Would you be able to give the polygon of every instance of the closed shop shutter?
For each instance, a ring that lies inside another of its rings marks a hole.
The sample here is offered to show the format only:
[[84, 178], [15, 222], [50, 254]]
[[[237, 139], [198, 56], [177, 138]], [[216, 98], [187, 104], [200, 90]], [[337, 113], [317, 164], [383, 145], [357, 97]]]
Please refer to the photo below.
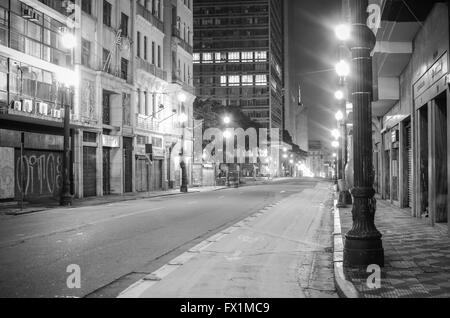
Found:
[[136, 177], [135, 175], [136, 183], [136, 191], [139, 192], [145, 192], [149, 191], [148, 184], [148, 170], [147, 161], [146, 159], [138, 158], [136, 161]]
[[96, 196], [96, 169], [97, 171], [96, 164], [96, 153], [97, 149], [94, 147], [83, 147], [83, 193], [84, 197], [89, 197]]
[[413, 190], [413, 159], [412, 138], [412, 131], [411, 126], [406, 127], [407, 138], [407, 142], [408, 162], [408, 197], [409, 207], [412, 208], [413, 206], [413, 197], [414, 199]]

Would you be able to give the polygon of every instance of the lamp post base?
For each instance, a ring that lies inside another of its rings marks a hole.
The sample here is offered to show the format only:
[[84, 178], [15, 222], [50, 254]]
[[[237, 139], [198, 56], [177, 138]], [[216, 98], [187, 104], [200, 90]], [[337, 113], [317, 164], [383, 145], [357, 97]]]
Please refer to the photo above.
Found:
[[366, 267], [372, 265], [377, 265], [384, 268], [384, 251], [381, 238], [359, 239], [351, 238], [347, 236], [345, 241], [344, 256], [344, 266], [349, 267]]
[[180, 192], [185, 193], [189, 192], [188, 191], [188, 187], [183, 185], [180, 187]]
[[73, 202], [73, 197], [69, 194], [63, 194], [60, 200], [60, 205], [63, 206], [72, 206]]

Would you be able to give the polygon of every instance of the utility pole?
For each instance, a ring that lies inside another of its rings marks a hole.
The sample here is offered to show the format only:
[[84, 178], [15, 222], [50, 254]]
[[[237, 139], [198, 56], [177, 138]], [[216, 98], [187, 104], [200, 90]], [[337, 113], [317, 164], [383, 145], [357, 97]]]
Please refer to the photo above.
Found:
[[373, 84], [372, 79], [372, 62], [371, 53], [377, 40], [367, 25], [368, 13], [368, 0], [350, 0], [351, 36], [350, 46], [352, 54], [353, 81], [351, 90], [353, 102], [354, 126], [353, 133], [354, 143], [354, 187], [351, 191], [354, 201], [352, 213], [353, 217], [353, 227], [346, 235], [344, 254], [344, 265], [352, 267], [374, 265], [384, 266], [384, 252], [382, 242], [382, 236], [375, 226], [376, 201], [374, 197], [375, 191], [373, 187], [374, 175], [372, 157], [372, 113], [371, 108]]

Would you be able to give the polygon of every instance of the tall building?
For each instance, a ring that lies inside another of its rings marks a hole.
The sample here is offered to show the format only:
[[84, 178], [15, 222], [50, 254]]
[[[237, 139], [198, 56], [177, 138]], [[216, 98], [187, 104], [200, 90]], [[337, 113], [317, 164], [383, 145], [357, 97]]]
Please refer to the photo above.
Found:
[[[2, 178], [0, 200], [24, 198], [28, 200], [57, 198], [61, 194], [63, 146], [63, 122], [64, 106], [71, 107], [71, 175], [72, 193], [77, 197], [99, 196], [165, 189], [180, 186], [180, 160], [184, 159], [190, 168], [192, 149], [192, 113], [193, 94], [192, 33], [192, 0], [36, 0], [16, 1], [0, 0], [0, 146], [2, 169], [9, 177]], [[76, 78], [72, 96], [62, 99], [64, 77]], [[64, 34], [73, 34], [76, 45], [72, 52], [63, 47]], [[179, 124], [182, 117], [186, 123]]]
[[194, 78], [197, 96], [201, 98], [215, 100], [226, 106], [236, 106], [241, 107], [244, 113], [264, 127], [283, 129], [284, 87], [284, 25], [283, 10], [284, 2], [277, 0], [228, 0], [224, 1], [214, 0], [194, 0]]

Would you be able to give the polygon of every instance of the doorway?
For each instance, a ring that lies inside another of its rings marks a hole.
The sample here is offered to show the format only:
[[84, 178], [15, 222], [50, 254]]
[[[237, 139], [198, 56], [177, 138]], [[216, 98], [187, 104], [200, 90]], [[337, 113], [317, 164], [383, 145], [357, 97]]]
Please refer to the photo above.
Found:
[[125, 193], [129, 193], [133, 192], [132, 177], [132, 173], [133, 169], [132, 165], [133, 139], [131, 138], [124, 137], [123, 140], [123, 145], [124, 167], [124, 191]]
[[448, 174], [447, 157], [448, 153], [447, 144], [447, 95], [446, 92], [436, 98], [432, 106], [434, 106], [434, 134], [434, 146], [435, 154], [431, 157], [435, 160], [434, 164], [435, 182], [434, 181], [435, 189], [435, 198], [434, 215], [436, 223], [447, 223], [448, 219], [447, 207], [448, 183]]
[[418, 150], [419, 156], [418, 165], [419, 177], [418, 175], [419, 191], [419, 203], [418, 201], [419, 214], [423, 217], [429, 217], [429, 199], [428, 195], [429, 193], [428, 189], [429, 185], [428, 170], [429, 165], [428, 158], [429, 153], [428, 136], [428, 104], [419, 109], [418, 114], [418, 124], [419, 128], [418, 135]]
[[112, 149], [104, 147], [106, 148], [103, 148], [103, 194], [106, 195], [110, 195], [111, 193], [111, 150]]
[[97, 148], [93, 147], [88, 147], [84, 146], [83, 149], [83, 197], [92, 197], [97, 195], [96, 185], [97, 179], [96, 175], [97, 171], [96, 162], [96, 158]]

